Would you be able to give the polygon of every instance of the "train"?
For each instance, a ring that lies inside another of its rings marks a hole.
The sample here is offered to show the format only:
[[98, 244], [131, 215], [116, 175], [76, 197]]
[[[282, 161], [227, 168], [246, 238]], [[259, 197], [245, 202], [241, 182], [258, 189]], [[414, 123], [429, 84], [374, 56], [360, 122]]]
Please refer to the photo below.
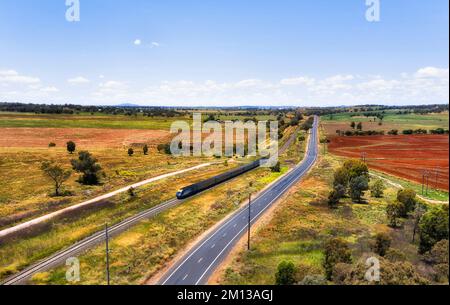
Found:
[[177, 199], [182, 200], [180, 199], [185, 199], [195, 195], [203, 191], [211, 188], [217, 185], [236, 177], [254, 169], [259, 167], [266, 159], [259, 159], [259, 160], [252, 162], [248, 164], [229, 171], [208, 179], [186, 187], [179, 190], [176, 194]]

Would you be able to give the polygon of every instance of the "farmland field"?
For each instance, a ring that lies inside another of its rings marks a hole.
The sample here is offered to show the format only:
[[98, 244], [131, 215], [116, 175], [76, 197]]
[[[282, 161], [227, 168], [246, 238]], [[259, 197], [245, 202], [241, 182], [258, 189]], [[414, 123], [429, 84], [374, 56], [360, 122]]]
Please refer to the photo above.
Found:
[[380, 125], [380, 120], [374, 117], [366, 117], [362, 115], [356, 115], [353, 113], [345, 113], [322, 116], [322, 123], [326, 131], [327, 135], [335, 135], [337, 130], [345, 131], [346, 130], [351, 130], [350, 123], [353, 121], [357, 123], [360, 122], [363, 124], [363, 130], [367, 130], [388, 131], [394, 129], [401, 131], [407, 129], [419, 129], [419, 128], [428, 130], [440, 128], [447, 129], [449, 128], [449, 112], [425, 114], [396, 114], [391, 112], [387, 112], [384, 117]]
[[410, 136], [371, 136], [349, 137], [333, 137], [329, 146], [330, 152], [340, 156], [355, 158], [360, 158], [365, 152], [367, 161], [370, 167], [397, 176], [421, 183], [424, 171], [428, 171], [430, 187], [449, 190], [449, 137], [446, 135], [412, 135]]

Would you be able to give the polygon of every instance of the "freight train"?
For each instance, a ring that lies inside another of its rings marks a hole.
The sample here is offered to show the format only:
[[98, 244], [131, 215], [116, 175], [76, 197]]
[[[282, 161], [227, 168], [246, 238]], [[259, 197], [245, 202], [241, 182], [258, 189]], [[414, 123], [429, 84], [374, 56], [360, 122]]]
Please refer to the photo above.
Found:
[[260, 166], [266, 159], [260, 159], [244, 166], [237, 168], [219, 175], [200, 182], [186, 187], [180, 190], [176, 194], [177, 199], [185, 199], [217, 185], [231, 179], [243, 174], [256, 168]]

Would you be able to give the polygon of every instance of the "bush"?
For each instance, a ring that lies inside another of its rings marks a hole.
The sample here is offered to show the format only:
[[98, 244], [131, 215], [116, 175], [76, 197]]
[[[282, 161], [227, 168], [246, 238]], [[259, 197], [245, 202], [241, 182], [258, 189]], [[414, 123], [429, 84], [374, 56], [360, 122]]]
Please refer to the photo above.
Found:
[[143, 154], [146, 155], [148, 154], [149, 149], [147, 143], [145, 146], [144, 144], [143, 150]]
[[404, 211], [404, 206], [401, 202], [397, 201], [393, 201], [395, 202], [388, 203], [386, 207], [386, 212], [388, 220], [388, 225], [391, 227], [395, 228], [400, 226], [400, 218], [401, 218]]
[[74, 153], [76, 149], [76, 144], [72, 141], [70, 141], [66, 143], [67, 149], [67, 151], [71, 154], [73, 154]]
[[291, 262], [282, 261], [278, 266], [277, 271], [275, 275], [275, 281], [277, 285], [291, 285], [295, 284], [295, 276], [296, 270], [295, 265]]
[[161, 153], [164, 153], [170, 155], [171, 153], [170, 144], [160, 144], [157, 146], [157, 150]]
[[309, 276], [305, 276], [303, 280], [298, 284], [300, 285], [319, 286], [323, 286], [328, 284], [326, 278], [321, 275], [307, 275]]
[[378, 233], [375, 238], [375, 242], [373, 247], [373, 251], [377, 254], [383, 257], [385, 256], [391, 245], [392, 241], [392, 239], [388, 234], [384, 233]]
[[410, 189], [403, 189], [398, 191], [397, 196], [397, 200], [403, 204], [404, 205], [404, 209], [401, 216], [403, 217], [407, 217], [409, 213], [411, 213], [415, 208], [417, 203], [415, 190]]
[[407, 259], [405, 254], [399, 250], [391, 248], [387, 250], [385, 256], [384, 254], [384, 258], [392, 262], [403, 262]]
[[333, 275], [333, 271], [336, 264], [341, 263], [346, 263], [351, 264], [352, 260], [351, 252], [348, 246], [347, 242], [339, 238], [333, 238], [326, 242], [324, 247], [325, 249], [325, 257], [323, 262], [323, 266], [325, 270], [326, 278], [331, 281]]
[[134, 152], [133, 148], [129, 148], [128, 151], [128, 155], [131, 157], [134, 153]]
[[390, 131], [387, 133], [390, 135], [398, 135], [398, 130], [394, 129]]
[[50, 143], [49, 143], [48, 147], [51, 148], [56, 147], [56, 143], [52, 142]]
[[420, 221], [419, 226], [420, 237], [419, 246], [419, 253], [423, 254], [431, 250], [435, 244], [444, 239], [448, 240], [449, 232], [449, 208], [447, 204], [443, 206], [436, 206], [427, 211], [423, 216]]
[[379, 198], [383, 197], [383, 196], [384, 191], [386, 188], [383, 181], [380, 179], [376, 179], [370, 186], [371, 196], [375, 198]]
[[99, 183], [99, 178], [98, 176], [101, 171], [101, 166], [97, 162], [98, 160], [94, 158], [88, 151], [80, 151], [79, 154], [78, 160], [71, 160], [72, 168], [78, 172], [84, 174], [80, 177], [79, 182], [86, 185], [95, 185]]
[[271, 171], [273, 172], [277, 172], [277, 173], [281, 172], [281, 164], [282, 163], [278, 162], [272, 167], [271, 166]]

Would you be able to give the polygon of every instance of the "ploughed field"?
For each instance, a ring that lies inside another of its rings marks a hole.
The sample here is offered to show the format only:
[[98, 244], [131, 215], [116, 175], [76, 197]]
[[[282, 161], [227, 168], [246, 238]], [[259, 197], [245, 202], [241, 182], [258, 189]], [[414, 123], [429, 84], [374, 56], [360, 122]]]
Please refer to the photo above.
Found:
[[329, 146], [329, 150], [334, 154], [341, 156], [355, 158], [360, 158], [365, 154], [369, 167], [378, 170], [403, 178], [421, 183], [424, 171], [428, 171], [430, 186], [449, 191], [449, 135], [400, 135], [398, 136], [366, 136], [344, 137], [333, 137]]

